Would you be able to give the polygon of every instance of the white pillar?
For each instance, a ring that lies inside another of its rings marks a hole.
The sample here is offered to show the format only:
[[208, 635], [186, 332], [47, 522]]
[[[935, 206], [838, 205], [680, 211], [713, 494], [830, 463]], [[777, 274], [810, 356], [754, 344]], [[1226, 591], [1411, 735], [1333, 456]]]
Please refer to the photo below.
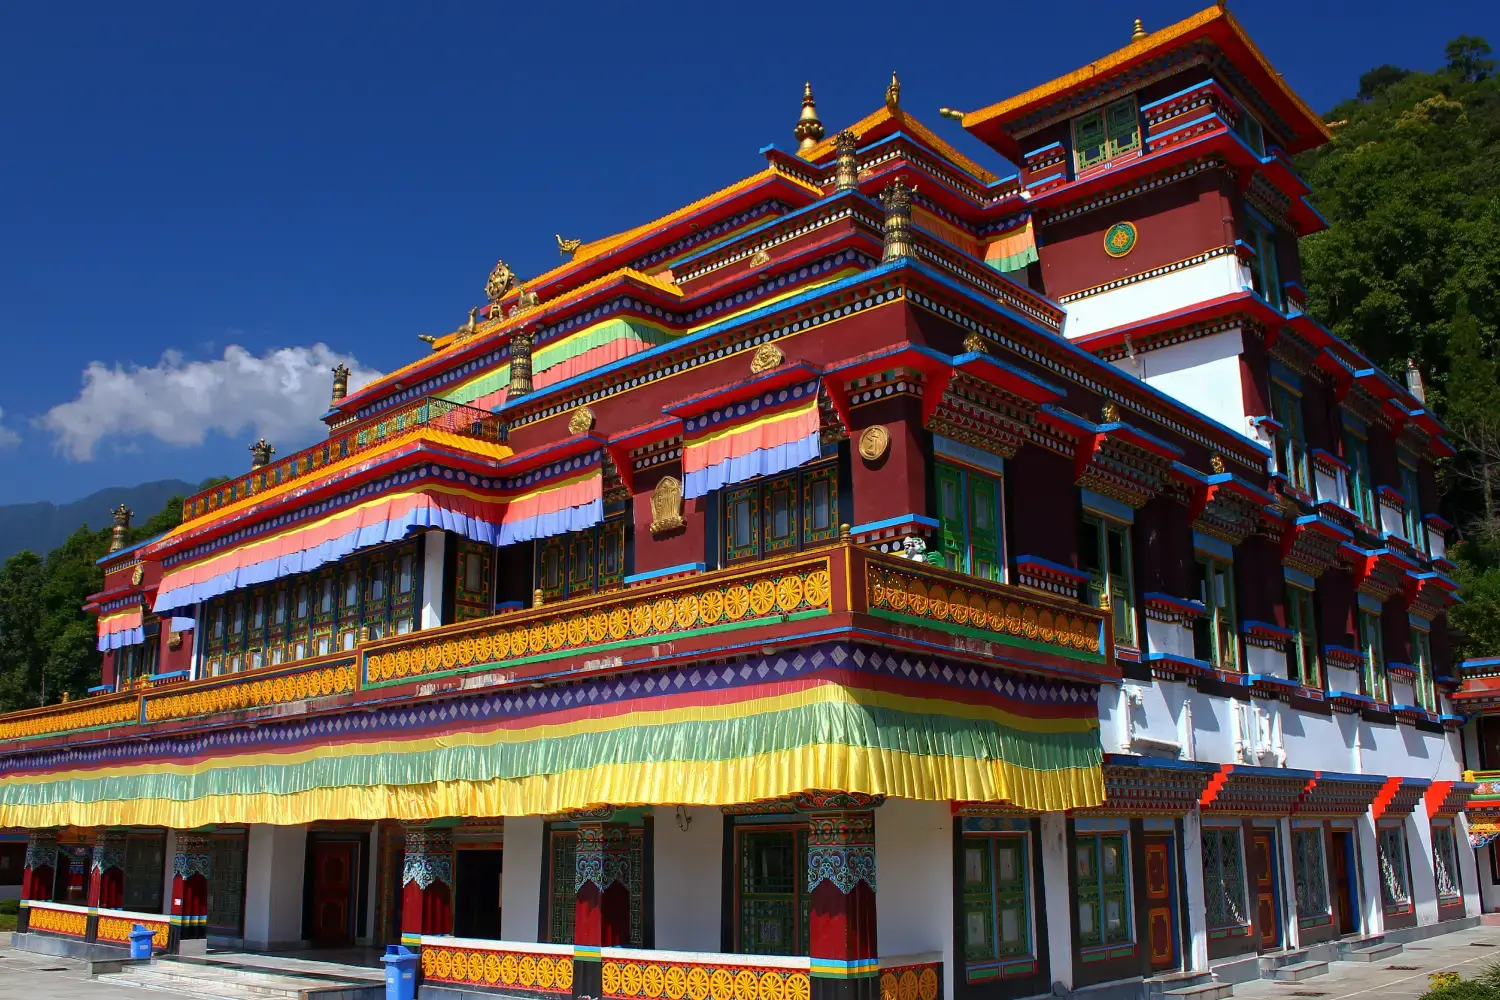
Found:
[[1419, 802], [1417, 806], [1406, 818], [1403, 824], [1408, 847], [1409, 881], [1418, 926], [1435, 925], [1438, 921], [1438, 910], [1430, 826], [1423, 803]]
[[174, 861], [176, 850], [177, 831], [168, 828], [164, 843], [164, 853], [162, 901], [161, 913], [171, 915], [173, 904], [172, 885], [174, 877]]
[[[654, 809], [653, 846], [655, 915], [655, 944], [658, 949], [716, 953], [721, 951], [724, 816], [718, 808], [698, 806], [659, 806]], [[876, 811], [878, 835], [882, 809]], [[879, 881], [879, 854], [877, 845], [877, 886]]]
[[203, 602], [199, 602], [194, 605], [194, 622], [189, 673], [190, 679], [196, 679], [202, 676], [201, 665], [201, 636], [205, 627]]
[[1359, 884], [1362, 896], [1361, 903], [1363, 910], [1362, 928], [1365, 935], [1379, 935], [1385, 932], [1378, 850], [1375, 825], [1371, 811], [1367, 811], [1355, 821], [1358, 850]]
[[1479, 857], [1477, 852], [1469, 847], [1467, 818], [1465, 813], [1460, 812], [1454, 817], [1453, 826], [1454, 849], [1459, 872], [1460, 886], [1465, 906], [1465, 916], [1470, 917], [1482, 914], [1482, 899], [1480, 891], [1480, 876], [1478, 870]]
[[382, 845], [383, 823], [371, 823], [368, 843], [367, 876], [369, 889], [365, 917], [366, 934], [358, 939], [358, 943], [363, 943], [369, 946], [378, 947], [386, 943], [377, 939], [381, 929], [377, 925], [380, 880], [379, 876]]
[[1072, 958], [1071, 920], [1073, 903], [1070, 887], [1066, 815], [1061, 811], [1044, 813], [1040, 820], [1043, 888], [1047, 904], [1044, 908], [1048, 935], [1050, 978], [1054, 985], [1059, 984], [1071, 991], [1074, 982]]
[[534, 944], [540, 940], [539, 917], [544, 883], [542, 874], [547, 861], [544, 856], [543, 821], [540, 816], [506, 817], [504, 825], [503, 865], [501, 903], [501, 936], [503, 940]]
[[430, 529], [425, 532], [424, 544], [425, 550], [423, 567], [422, 590], [423, 603], [419, 627], [424, 630], [442, 625], [442, 611], [444, 595], [443, 585], [445, 550], [445, 533], [440, 529]]
[[249, 950], [281, 950], [297, 947], [303, 939], [302, 912], [307, 830], [306, 825], [286, 826], [251, 824], [248, 831], [245, 889], [244, 944]]
[[1278, 832], [1277, 841], [1279, 845], [1281, 873], [1281, 883], [1284, 888], [1280, 895], [1283, 909], [1283, 923], [1286, 928], [1285, 947], [1293, 949], [1300, 947], [1300, 927], [1295, 898], [1295, 875], [1293, 863], [1292, 838], [1292, 830], [1290, 818], [1283, 818], [1278, 821]]
[[1188, 948], [1189, 962], [1186, 968], [1191, 971], [1206, 971], [1209, 967], [1202, 847], [1201, 813], [1196, 806], [1183, 817], [1183, 863], [1184, 875], [1183, 898], [1188, 918]]
[[[953, 818], [950, 803], [889, 799], [874, 812], [878, 894], [877, 905], [877, 956], [890, 957], [940, 953], [945, 969], [955, 970], [961, 967], [954, 953], [954, 897]], [[951, 1000], [954, 972], [945, 976], [946, 997]]]

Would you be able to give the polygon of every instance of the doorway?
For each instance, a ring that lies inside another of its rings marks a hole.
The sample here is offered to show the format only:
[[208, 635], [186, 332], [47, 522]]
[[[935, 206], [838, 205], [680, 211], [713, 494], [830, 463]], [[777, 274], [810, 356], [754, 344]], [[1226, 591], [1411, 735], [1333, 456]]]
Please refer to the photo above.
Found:
[[1359, 928], [1357, 897], [1354, 880], [1355, 865], [1354, 858], [1354, 839], [1351, 831], [1331, 831], [1331, 844], [1329, 874], [1333, 897], [1334, 917], [1340, 936], [1356, 934]]
[[1252, 836], [1251, 860], [1256, 901], [1255, 923], [1259, 934], [1259, 951], [1275, 950], [1281, 942], [1281, 927], [1277, 872], [1279, 855], [1275, 830], [1256, 828]]
[[1144, 835], [1145, 888], [1150, 966], [1153, 974], [1177, 968], [1179, 964], [1179, 951], [1176, 912], [1174, 835], [1167, 833], [1148, 833]]
[[354, 904], [359, 843], [350, 841], [316, 841], [309, 846], [313, 873], [311, 917], [308, 936], [314, 945], [320, 947], [341, 947], [351, 945], [354, 940]]
[[456, 851], [454, 911], [454, 935], [460, 937], [500, 940], [502, 936], [501, 907], [503, 880], [503, 849], [474, 849]]

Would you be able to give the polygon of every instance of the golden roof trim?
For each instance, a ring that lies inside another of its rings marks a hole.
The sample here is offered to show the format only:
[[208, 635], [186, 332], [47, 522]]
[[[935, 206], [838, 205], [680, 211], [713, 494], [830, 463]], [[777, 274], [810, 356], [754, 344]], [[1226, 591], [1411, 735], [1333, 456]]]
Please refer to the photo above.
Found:
[[1072, 72], [1007, 99], [964, 115], [961, 125], [968, 129], [1060, 94], [1080, 84], [1111, 72], [1152, 49], [1174, 41], [1222, 18], [1269, 77], [1277, 83], [1293, 104], [1326, 139], [1330, 134], [1321, 119], [1285, 81], [1232, 15], [1223, 6], [1215, 5], [1180, 21], [1151, 33]]
[[[984, 184], [988, 185], [998, 181], [998, 176], [982, 167], [943, 140], [912, 115], [898, 107], [894, 109], [884, 105], [848, 128], [862, 139], [871, 128], [893, 119], [902, 127], [918, 137], [921, 141]], [[817, 161], [834, 151], [834, 138], [830, 137], [804, 151], [799, 151], [797, 155], [811, 163]]]

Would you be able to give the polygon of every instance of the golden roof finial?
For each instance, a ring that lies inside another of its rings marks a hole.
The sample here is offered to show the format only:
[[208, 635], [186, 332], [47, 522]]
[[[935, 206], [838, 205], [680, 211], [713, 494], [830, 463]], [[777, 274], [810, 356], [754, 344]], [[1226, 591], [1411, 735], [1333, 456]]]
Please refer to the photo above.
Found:
[[1141, 18], [1135, 18], [1131, 38], [1132, 42], [1137, 41], [1147, 36]]
[[892, 70], [891, 81], [886, 90], [885, 97], [885, 103], [887, 108], [892, 111], [897, 110], [899, 105], [900, 93], [901, 86], [897, 76], [896, 71]]
[[431, 335], [421, 334], [417, 334], [417, 338], [430, 346], [434, 350], [438, 350], [438, 337]]
[[794, 137], [799, 140], [799, 152], [805, 151], [818, 144], [824, 137], [825, 133], [823, 125], [818, 117], [810, 81], [804, 83], [801, 114], [794, 130]]
[[560, 254], [565, 257], [572, 258], [576, 253], [582, 244], [582, 240], [577, 238], [569, 239], [564, 239], [559, 234], [555, 234]]

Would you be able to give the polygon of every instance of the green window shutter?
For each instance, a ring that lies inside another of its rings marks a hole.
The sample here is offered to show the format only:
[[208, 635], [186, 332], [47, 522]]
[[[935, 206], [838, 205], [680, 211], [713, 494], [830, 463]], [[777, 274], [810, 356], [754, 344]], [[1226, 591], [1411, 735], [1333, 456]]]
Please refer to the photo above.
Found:
[[1103, 112], [1093, 111], [1074, 119], [1072, 125], [1076, 170], [1081, 171], [1103, 163], [1108, 158], [1107, 147], [1107, 137]]
[[967, 961], [984, 961], [996, 958], [996, 946], [994, 920], [995, 899], [991, 852], [991, 837], [973, 837], [964, 839], [962, 844], [964, 871], [962, 904], [964, 945], [964, 953]]
[[725, 526], [724, 541], [726, 561], [755, 557], [760, 554], [760, 487], [751, 487], [727, 492], [724, 496], [724, 519]]
[[1079, 837], [1075, 845], [1075, 873], [1077, 920], [1080, 947], [1098, 946], [1104, 942], [1101, 914], [1101, 886], [1098, 862], [1098, 837]]
[[795, 474], [772, 480], [762, 487], [762, 509], [764, 550], [765, 554], [796, 549], [798, 545], [797, 488], [797, 478]]
[[1031, 955], [1029, 902], [1030, 897], [1027, 861], [1027, 838], [1018, 836], [995, 839], [994, 874], [996, 905], [996, 932], [999, 954], [1009, 957]]
[[999, 486], [997, 481], [977, 474], [968, 474], [968, 501], [970, 553], [970, 572], [982, 578], [996, 581], [1000, 580], [1000, 561]]
[[1133, 97], [1110, 104], [1106, 112], [1108, 140], [1108, 154], [1110, 158], [1140, 148], [1141, 136], [1135, 101]]
[[935, 467], [939, 529], [937, 541], [945, 565], [951, 570], [967, 571], [967, 546], [964, 510], [965, 504], [963, 474], [955, 467], [939, 463]]

